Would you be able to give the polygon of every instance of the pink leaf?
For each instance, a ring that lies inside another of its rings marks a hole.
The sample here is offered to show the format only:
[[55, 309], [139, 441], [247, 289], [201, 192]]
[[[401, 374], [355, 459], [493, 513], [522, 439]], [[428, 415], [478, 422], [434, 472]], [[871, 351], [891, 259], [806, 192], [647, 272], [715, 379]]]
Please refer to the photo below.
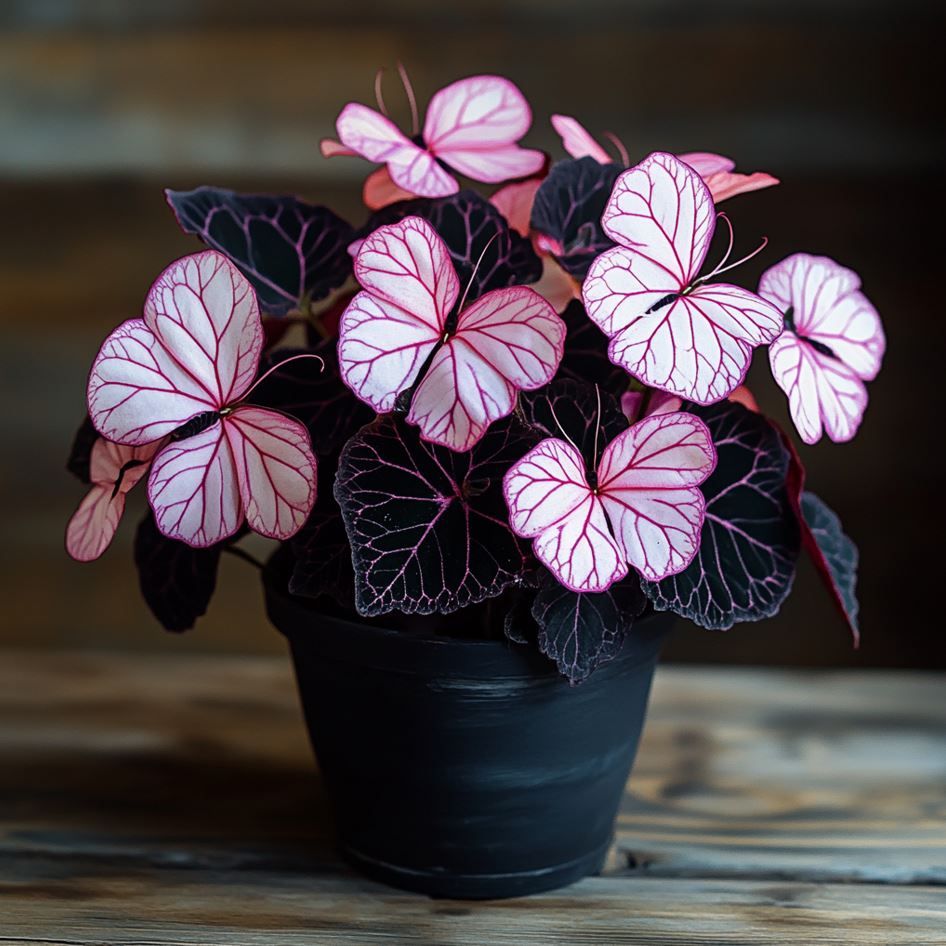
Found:
[[356, 295], [343, 313], [339, 327], [338, 357], [341, 375], [346, 385], [361, 399], [382, 413], [392, 410], [399, 394], [411, 387], [424, 364], [440, 338], [440, 333], [425, 322], [395, 305], [379, 299], [366, 291]]
[[574, 447], [554, 438], [544, 440], [511, 468], [503, 481], [513, 531], [524, 538], [533, 538], [535, 553], [564, 586], [576, 592], [601, 592], [627, 574], [627, 564], [634, 566], [645, 578], [656, 579], [681, 571], [690, 563], [698, 548], [706, 504], [698, 487], [712, 473], [716, 459], [710, 435], [702, 421], [690, 414], [674, 413], [650, 416], [618, 436], [605, 449], [595, 475], [595, 489], [589, 485], [582, 457]]
[[243, 509], [233, 456], [228, 439], [223, 435], [223, 423], [218, 419], [207, 429], [193, 436], [168, 444], [154, 459], [148, 483], [148, 495], [158, 529], [166, 536], [196, 547], [208, 547], [235, 533], [243, 520]]
[[395, 184], [413, 194], [429, 197], [439, 197], [455, 193], [460, 189], [455, 179], [440, 167], [431, 153], [412, 142], [386, 117], [371, 109], [352, 102], [344, 108], [338, 117], [336, 127], [342, 145], [371, 161], [385, 164]]
[[168, 434], [195, 415], [218, 407], [214, 395], [183, 368], [164, 347], [142, 320], [130, 320], [118, 327], [104, 342], [91, 370], [88, 388], [89, 414], [96, 429], [109, 440], [138, 445], [152, 442]]
[[177, 260], [159, 276], [147, 296], [144, 308], [144, 321], [166, 350], [210, 395], [215, 407], [221, 407], [237, 399], [246, 392], [255, 377], [263, 342], [263, 331], [255, 292], [246, 277], [221, 253], [209, 250]]
[[611, 163], [613, 159], [607, 152], [581, 124], [573, 117], [556, 114], [551, 117], [551, 124], [562, 140], [562, 144], [566, 152], [573, 158], [577, 159], [587, 156], [602, 164]]
[[704, 180], [716, 204], [738, 195], [770, 187], [780, 183], [778, 179], [771, 175], [763, 172], [748, 174], [721, 172], [705, 176]]
[[378, 210], [392, 203], [413, 198], [413, 194], [394, 183], [386, 165], [369, 174], [363, 185], [363, 201], [370, 210]]
[[316, 463], [306, 429], [300, 422], [271, 410], [241, 405], [223, 419], [223, 427], [233, 455], [240, 494], [249, 527], [259, 534], [278, 539], [286, 539], [296, 533], [306, 521], [316, 499]]
[[92, 448], [90, 458], [90, 478], [92, 487], [70, 520], [66, 533], [66, 548], [71, 557], [79, 561], [90, 561], [99, 557], [111, 542], [124, 509], [126, 495], [147, 471], [152, 456], [163, 443], [157, 442], [139, 447], [124, 446], [98, 438]]
[[345, 157], [358, 156], [356, 152], [333, 139], [325, 138], [320, 141], [320, 151], [323, 157], [329, 158], [339, 156], [347, 156]]
[[524, 237], [529, 237], [531, 226], [531, 214], [536, 192], [543, 182], [540, 178], [531, 178], [524, 181], [508, 184], [498, 190], [490, 197], [490, 201], [501, 213], [510, 227]]
[[571, 445], [557, 439], [545, 439], [511, 467], [504, 478], [504, 492], [510, 511], [511, 527], [516, 534], [534, 540], [535, 554], [565, 587], [577, 592], [602, 591], [627, 574], [627, 568], [621, 557], [619, 548], [610, 533], [601, 502], [588, 485], [581, 456]]
[[705, 180], [708, 176], [733, 171], [736, 163], [731, 159], [718, 154], [705, 152], [678, 153], [678, 158], [690, 167]]
[[469, 450], [491, 422], [512, 412], [517, 389], [533, 390], [552, 379], [561, 357], [565, 328], [549, 304], [530, 288], [514, 287], [487, 292], [458, 315], [454, 331], [447, 333], [446, 320], [455, 304], [460, 286], [446, 247], [430, 225], [418, 217], [407, 217], [395, 224], [379, 228], [360, 245], [354, 273], [365, 288], [346, 309], [340, 325], [339, 360], [343, 380], [361, 398], [382, 412], [392, 410], [398, 395], [410, 388], [437, 345], [428, 369], [413, 395], [408, 421], [419, 426], [424, 439], [458, 451]]
[[781, 328], [781, 315], [771, 303], [748, 291], [728, 284], [705, 284], [698, 280], [715, 227], [713, 200], [696, 172], [671, 155], [656, 153], [618, 178], [602, 219], [603, 230], [620, 245], [599, 255], [590, 267], [582, 291], [588, 315], [610, 338], [610, 359], [646, 384], [704, 405], [724, 398], [744, 379], [753, 346], [773, 340]]
[[418, 425], [425, 440], [463, 452], [478, 441], [490, 423], [509, 414], [515, 407], [516, 390], [534, 390], [551, 380], [561, 359], [566, 329], [550, 305], [534, 291], [526, 287], [511, 287], [487, 293], [460, 314], [456, 333], [437, 352], [423, 380], [414, 395], [407, 421]]
[[430, 152], [464, 175], [485, 183], [497, 183], [512, 178], [527, 177], [539, 171], [545, 163], [544, 155], [538, 151], [520, 148], [516, 143], [528, 130], [532, 120], [531, 111], [521, 91], [507, 79], [487, 75], [472, 77], [455, 82], [436, 93], [431, 100], [425, 120], [423, 138]]
[[[679, 411], [682, 406], [682, 399], [678, 397], [659, 390], [647, 391], [627, 391], [621, 395], [621, 408], [628, 421], [633, 424], [643, 416], [648, 416]], [[646, 404], [646, 412], [642, 413]]]
[[879, 371], [886, 344], [878, 313], [860, 290], [858, 275], [825, 257], [796, 253], [766, 271], [760, 281], [760, 294], [771, 301], [785, 314], [785, 329], [769, 348], [770, 364], [776, 381], [788, 396], [793, 421], [805, 443], [817, 443], [824, 430], [836, 443], [850, 440], [856, 433], [869, 400], [864, 382], [873, 379]]
[[599, 493], [624, 559], [648, 579], [657, 580], [681, 571], [689, 565], [698, 550], [705, 509], [704, 498], [698, 487], [714, 470], [716, 458], [710, 434], [703, 422], [691, 414], [675, 412], [647, 417], [613, 440], [604, 451], [598, 471]]
[[455, 303], [459, 294], [459, 283], [448, 249], [431, 225], [419, 216], [408, 216], [396, 223], [378, 228], [360, 244], [354, 265], [355, 277], [364, 289], [380, 300], [399, 307], [437, 332], [442, 331], [448, 313]]

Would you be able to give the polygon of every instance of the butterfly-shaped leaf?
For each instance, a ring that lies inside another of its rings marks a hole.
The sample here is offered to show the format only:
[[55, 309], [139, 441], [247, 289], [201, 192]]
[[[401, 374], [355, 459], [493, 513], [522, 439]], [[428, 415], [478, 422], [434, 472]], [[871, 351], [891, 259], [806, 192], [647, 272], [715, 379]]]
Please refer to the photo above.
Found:
[[315, 462], [306, 428], [290, 416], [245, 403], [257, 374], [264, 336], [254, 289], [240, 271], [220, 252], [209, 250], [176, 261], [161, 274], [146, 297], [143, 318], [125, 321], [105, 340], [92, 367], [88, 387], [89, 414], [95, 427], [104, 438], [129, 446], [144, 446], [168, 436], [170, 441], [154, 457], [148, 480], [149, 501], [163, 534], [199, 547], [211, 546], [235, 533], [246, 520], [254, 531], [272, 538], [286, 539], [302, 526], [315, 500]]
[[503, 473], [536, 442], [534, 434], [512, 417], [495, 423], [469, 452], [459, 453], [421, 441], [417, 429], [391, 413], [378, 418], [351, 439], [343, 450], [334, 489], [351, 545], [355, 573], [357, 610], [366, 617], [394, 610], [410, 613], [450, 612], [497, 595], [525, 578], [529, 556], [526, 547], [510, 532], [502, 488]]
[[736, 285], [707, 281], [717, 270], [701, 276], [716, 222], [716, 212], [709, 190], [695, 171], [674, 156], [657, 152], [618, 177], [601, 219], [602, 228], [618, 245], [596, 257], [581, 288], [587, 314], [610, 338], [609, 357], [645, 384], [701, 404], [710, 404], [728, 396], [744, 380], [753, 348], [776, 337], [782, 328], [782, 315], [772, 303]]
[[[336, 339], [326, 339], [307, 349], [284, 348], [268, 353], [261, 358], [260, 371], [262, 375], [274, 366], [280, 365], [260, 383], [253, 395], [254, 403], [286, 413], [301, 421], [308, 429], [315, 452], [321, 456], [333, 456], [350, 436], [373, 418], [374, 412], [362, 402], [343, 384], [339, 375]], [[324, 360], [323, 370], [313, 359], [288, 360], [301, 354], [315, 354]]]
[[224, 544], [219, 544], [206, 548], [194, 548], [179, 541], [167, 538], [158, 530], [153, 515], [149, 512], [139, 525], [135, 538], [134, 553], [142, 596], [156, 618], [166, 630], [178, 632], [190, 629], [206, 611], [215, 588], [220, 555]]
[[657, 610], [670, 610], [708, 629], [727, 629], [737, 622], [758, 620], [775, 614], [791, 589], [799, 550], [799, 528], [793, 512], [787, 478], [791, 458], [778, 431], [762, 416], [730, 401], [692, 410], [710, 429], [718, 460], [715, 471], [701, 487], [707, 503], [699, 548], [693, 561], [680, 573], [655, 582], [645, 581], [641, 585]]
[[331, 290], [343, 284], [351, 272], [351, 260], [346, 248], [354, 236], [351, 226], [326, 207], [309, 204], [291, 196], [247, 195], [204, 185], [190, 192], [166, 190], [166, 197], [182, 229], [197, 236], [210, 247], [219, 250], [231, 259], [251, 282], [258, 296], [261, 310], [266, 314], [280, 316], [326, 297]]
[[547, 238], [553, 256], [569, 274], [579, 280], [584, 279], [590, 265], [597, 256], [615, 244], [601, 227], [601, 218], [616, 180], [622, 169], [617, 164], [602, 164], [588, 156], [575, 160], [567, 160], [556, 163], [536, 193], [532, 213], [532, 228]]
[[491, 290], [465, 306], [460, 283], [446, 245], [426, 219], [412, 216], [376, 230], [360, 244], [355, 261], [355, 275], [362, 287], [343, 315], [339, 326], [338, 358], [343, 380], [357, 396], [383, 414], [407, 402], [407, 421], [418, 426], [424, 439], [463, 453], [476, 443], [490, 424], [514, 411], [519, 390], [538, 390], [554, 376], [561, 357], [566, 328], [550, 304], [530, 287], [516, 286]]
[[785, 329], [769, 347], [769, 360], [775, 380], [788, 396], [791, 416], [802, 439], [809, 444], [817, 442], [825, 431], [834, 442], [849, 441], [856, 433], [868, 404], [866, 382], [874, 379], [879, 371], [886, 344], [878, 312], [861, 291], [858, 274], [827, 258], [797, 252], [769, 269], [762, 275], [758, 291], [785, 315]]
[[555, 662], [560, 672], [573, 684], [581, 683], [597, 667], [618, 653], [634, 621], [642, 612], [647, 602], [636, 576], [631, 575], [601, 593], [576, 593], [564, 587], [550, 574], [546, 572], [532, 607], [532, 616], [539, 628], [538, 643], [540, 650]]
[[510, 228], [502, 214], [492, 203], [473, 191], [465, 190], [453, 196], [436, 199], [418, 199], [392, 204], [371, 216], [359, 233], [362, 239], [382, 226], [395, 223], [409, 216], [418, 216], [430, 223], [447, 247], [461, 287], [471, 286], [467, 297], [470, 302], [490, 290], [516, 285], [527, 285], [535, 282], [542, 276], [542, 265], [529, 240]]
[[482, 75], [459, 80], [438, 91], [431, 99], [421, 133], [413, 139], [408, 137], [385, 115], [358, 103], [347, 104], [338, 117], [336, 128], [340, 142], [326, 141], [322, 143], [322, 155], [354, 154], [384, 165], [384, 169], [372, 176], [364, 193], [370, 207], [374, 202], [373, 195], [387, 193], [391, 188], [425, 197], [440, 197], [455, 193], [459, 186], [451, 170], [485, 183], [496, 183], [535, 174], [546, 160], [541, 152], [519, 147], [517, 143], [531, 125], [531, 110], [520, 90], [510, 81], [498, 76]]

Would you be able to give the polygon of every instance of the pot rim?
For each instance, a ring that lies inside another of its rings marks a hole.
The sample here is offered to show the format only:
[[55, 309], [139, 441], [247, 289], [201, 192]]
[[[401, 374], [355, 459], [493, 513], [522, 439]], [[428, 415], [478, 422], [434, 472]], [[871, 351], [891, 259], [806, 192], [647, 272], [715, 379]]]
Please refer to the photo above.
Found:
[[[440, 674], [466, 679], [503, 677], [534, 680], [538, 677], [567, 684], [552, 661], [532, 645], [519, 644], [504, 638], [468, 638], [439, 635], [428, 630], [405, 631], [327, 613], [319, 607], [316, 600], [288, 592], [286, 575], [277, 556], [272, 556], [264, 568], [262, 574], [267, 613], [273, 626], [288, 640], [294, 651], [302, 650], [317, 653], [320, 660], [358, 664], [388, 672], [429, 673], [434, 663]], [[587, 686], [601, 675], [607, 676], [629, 666], [654, 660], [676, 617], [671, 612], [652, 612], [637, 620], [622, 649], [614, 658], [600, 665], [582, 686]]]

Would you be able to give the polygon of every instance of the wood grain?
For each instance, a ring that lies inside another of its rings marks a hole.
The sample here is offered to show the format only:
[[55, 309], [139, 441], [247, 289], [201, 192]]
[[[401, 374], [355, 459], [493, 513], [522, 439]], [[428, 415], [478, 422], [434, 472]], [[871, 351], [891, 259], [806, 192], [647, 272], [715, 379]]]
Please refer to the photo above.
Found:
[[643, 746], [626, 795], [606, 875], [542, 897], [481, 904], [429, 901], [366, 882], [339, 863], [331, 847], [331, 817], [311, 760], [287, 660], [276, 658], [129, 656], [5, 651], [0, 660], [0, 942], [160, 944], [320, 944], [413, 943], [445, 944], [658, 943], [946, 943], [946, 679], [941, 675], [659, 669]]

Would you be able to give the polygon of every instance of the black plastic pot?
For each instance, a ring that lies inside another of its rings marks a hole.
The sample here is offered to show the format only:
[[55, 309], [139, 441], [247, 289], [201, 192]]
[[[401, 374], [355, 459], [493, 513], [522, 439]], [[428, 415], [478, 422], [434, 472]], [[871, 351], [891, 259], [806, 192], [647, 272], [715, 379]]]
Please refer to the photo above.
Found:
[[658, 651], [673, 618], [663, 613], [640, 620], [619, 654], [578, 687], [570, 687], [535, 649], [505, 643], [408, 634], [323, 614], [306, 599], [290, 596], [272, 568], [263, 573], [269, 619], [289, 639], [308, 729], [324, 781], [335, 808], [338, 843], [343, 854], [365, 873], [393, 885], [440, 897], [476, 899], [523, 895], [568, 884], [600, 869], [612, 838], [616, 813], [637, 748]]

